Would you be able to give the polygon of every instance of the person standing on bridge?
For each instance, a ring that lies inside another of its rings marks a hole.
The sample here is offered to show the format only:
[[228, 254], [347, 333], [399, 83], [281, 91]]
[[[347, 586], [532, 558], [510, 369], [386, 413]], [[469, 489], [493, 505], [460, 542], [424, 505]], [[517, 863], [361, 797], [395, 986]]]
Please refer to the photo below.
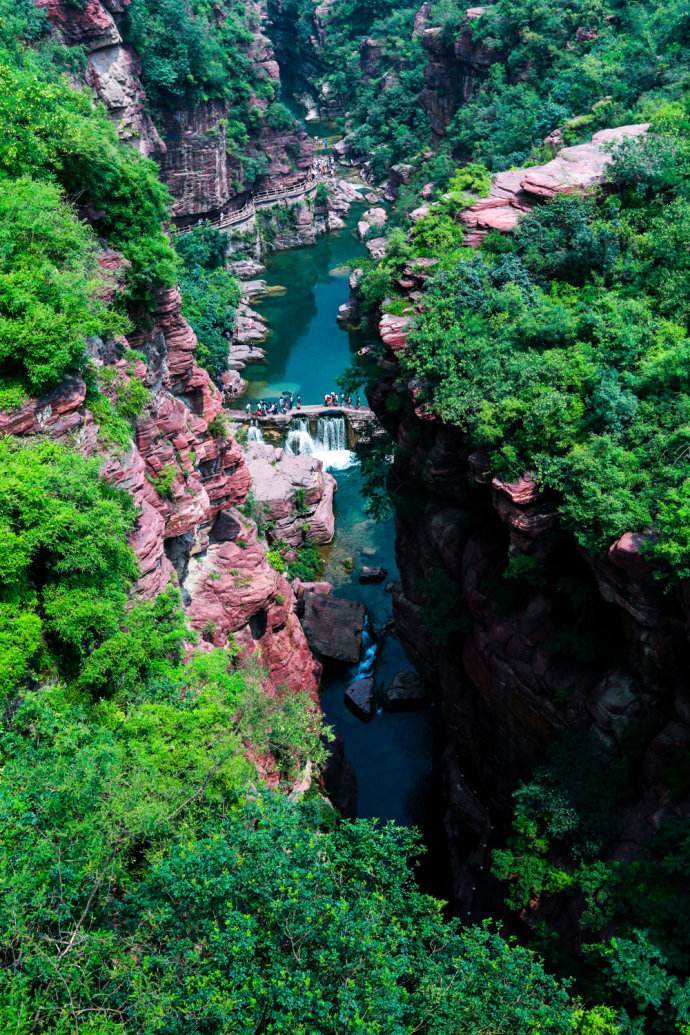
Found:
[[296, 407], [299, 411], [300, 410], [302, 405], [301, 397], [298, 393], [296, 401]]

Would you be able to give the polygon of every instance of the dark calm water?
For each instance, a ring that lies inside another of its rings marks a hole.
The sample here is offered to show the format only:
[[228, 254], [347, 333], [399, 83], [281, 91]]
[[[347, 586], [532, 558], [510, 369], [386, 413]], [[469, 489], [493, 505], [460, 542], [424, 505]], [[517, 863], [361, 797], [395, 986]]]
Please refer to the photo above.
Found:
[[[335, 382], [362, 343], [362, 337], [340, 329], [336, 321], [337, 308], [349, 297], [348, 272], [341, 267], [362, 257], [366, 250], [352, 233], [361, 207], [351, 210], [346, 230], [322, 237], [316, 245], [276, 254], [269, 258], [265, 278], [271, 286], [283, 286], [285, 292], [265, 298], [258, 307], [267, 318], [271, 329], [265, 364], [249, 366], [242, 375], [249, 381], [248, 398], [275, 397], [285, 390], [300, 394], [304, 404], [322, 402], [324, 393], [337, 387]], [[346, 753], [356, 770], [359, 788], [359, 815], [419, 825], [425, 822], [432, 772], [432, 709], [402, 714], [379, 713], [366, 725], [352, 715], [344, 704], [343, 693], [351, 675], [346, 669], [326, 676], [321, 702], [328, 722], [345, 738]], [[412, 668], [399, 641], [390, 633], [382, 634], [391, 617], [391, 598], [382, 585], [360, 586], [356, 574], [363, 563], [388, 568], [389, 580], [396, 580], [393, 519], [378, 523], [366, 515], [359, 467], [333, 472], [337, 480], [335, 541], [325, 552], [326, 576], [339, 594], [365, 603], [379, 640], [375, 677], [384, 686], [396, 672]], [[350, 559], [355, 563], [350, 573], [342, 563]]]

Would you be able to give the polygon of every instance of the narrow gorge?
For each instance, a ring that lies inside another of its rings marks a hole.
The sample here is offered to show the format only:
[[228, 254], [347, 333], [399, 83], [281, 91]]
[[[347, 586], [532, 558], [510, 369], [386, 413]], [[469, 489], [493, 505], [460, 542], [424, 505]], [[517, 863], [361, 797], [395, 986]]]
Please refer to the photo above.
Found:
[[666, 1035], [690, 1032], [689, 841], [690, 309], [690, 23], [682, 0], [545, 3], [359, 0], [0, 0], [0, 520], [5, 548], [0, 573], [1, 1030], [26, 1035], [270, 1032], [471, 1035]]

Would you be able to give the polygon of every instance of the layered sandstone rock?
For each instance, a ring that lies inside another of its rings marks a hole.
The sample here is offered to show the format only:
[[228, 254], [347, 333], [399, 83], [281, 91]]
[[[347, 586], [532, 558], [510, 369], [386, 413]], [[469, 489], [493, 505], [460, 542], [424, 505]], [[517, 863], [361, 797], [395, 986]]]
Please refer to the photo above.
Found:
[[227, 205], [236, 192], [232, 185], [227, 156], [226, 105], [220, 101], [207, 101], [191, 109], [183, 109], [170, 114], [165, 127], [166, 152], [161, 161], [161, 174], [173, 197], [171, 215], [199, 218], [207, 214], [214, 214]]
[[320, 670], [311, 655], [294, 608], [294, 598], [289, 583], [267, 563], [265, 550], [257, 540], [256, 527], [234, 512], [240, 530], [233, 539], [211, 543], [206, 550], [191, 558], [183, 586], [190, 599], [187, 609], [191, 625], [210, 643], [219, 646], [226, 645], [231, 637], [249, 654], [257, 653], [274, 686], [286, 686], [293, 690], [305, 689], [316, 695]]
[[[314, 166], [314, 144], [297, 124], [286, 130], [273, 128], [263, 119], [252, 132], [245, 151], [248, 157], [261, 160], [267, 170], [256, 183], [248, 183], [242, 157], [229, 148], [227, 139], [228, 105], [226, 101], [209, 101], [190, 108], [178, 110], [169, 116], [165, 129], [166, 153], [161, 162], [162, 175], [173, 196], [172, 214], [185, 223], [204, 217], [213, 219], [225, 209], [239, 207], [248, 197], [249, 188], [255, 192], [285, 190], [301, 182]], [[271, 41], [262, 29], [266, 14], [266, 3], [248, 0], [246, 7], [248, 20], [253, 27], [248, 57], [253, 67], [253, 81], [280, 84], [280, 72]], [[264, 113], [269, 103], [264, 93], [258, 91], [249, 100], [250, 107]]]
[[363, 632], [365, 620], [365, 610], [362, 604], [334, 596], [329, 592], [325, 594], [318, 584], [313, 587], [305, 587], [301, 595], [301, 620], [310, 648], [320, 657], [334, 661], [352, 665], [358, 662], [360, 658]]
[[379, 230], [383, 228], [387, 221], [388, 216], [385, 208], [378, 206], [369, 209], [363, 213], [357, 225], [357, 231], [361, 240], [365, 240], [372, 230]]
[[330, 543], [333, 539], [335, 523], [333, 500], [336, 484], [334, 477], [323, 470], [323, 462], [307, 454], [294, 455], [262, 443], [252, 443], [247, 447], [246, 462], [251, 477], [253, 494], [256, 504], [257, 516], [263, 525], [270, 525], [269, 538], [273, 541], [284, 542], [294, 547], [309, 543], [319, 545]]
[[690, 697], [685, 674], [690, 657], [688, 622], [690, 611], [681, 586], [669, 592], [645, 557], [645, 536], [629, 533], [612, 545], [606, 556], [588, 556], [559, 524], [557, 499], [541, 492], [528, 476], [512, 484], [493, 479], [481, 459], [469, 451], [461, 433], [433, 421], [420, 421], [410, 400], [399, 418], [387, 418], [401, 446], [393, 478], [416, 503], [398, 512], [396, 545], [401, 581], [393, 591], [395, 624], [411, 659], [440, 701], [446, 738], [444, 769], [447, 798], [446, 824], [457, 905], [470, 910], [491, 846], [489, 826], [507, 824], [512, 808], [512, 792], [563, 734], [586, 730], [615, 761], [635, 728], [646, 737], [645, 766], [654, 773], [655, 787], [640, 773], [640, 794], [650, 798], [646, 805], [634, 806], [624, 824], [631, 827], [630, 840], [643, 837], [652, 800], [661, 809], [665, 793], [657, 761], [668, 736], [690, 738]]
[[[83, 46], [89, 54], [84, 78], [117, 124], [121, 137], [135, 144], [143, 154], [156, 158], [173, 198], [171, 213], [185, 225], [201, 218], [214, 219], [228, 207], [241, 207], [249, 187], [259, 192], [286, 189], [302, 181], [313, 167], [314, 149], [310, 138], [296, 125], [287, 130], [276, 130], [262, 120], [252, 134], [246, 152], [251, 159], [260, 159], [268, 167], [257, 183], [248, 184], [242, 158], [227, 145], [228, 102], [221, 100], [208, 100], [170, 113], [158, 129], [147, 112], [145, 94], [140, 77], [140, 65], [137, 55], [123, 43], [118, 24], [127, 0], [87, 0], [83, 6], [62, 0], [37, 0], [67, 44]], [[255, 82], [279, 83], [280, 75], [272, 44], [261, 28], [266, 17], [265, 2], [246, 1], [247, 22], [254, 27], [249, 53]], [[248, 100], [252, 107], [263, 113], [270, 102], [260, 91]]]
[[140, 78], [141, 69], [139, 59], [130, 48], [117, 43], [111, 46], [98, 47], [89, 56], [86, 74], [86, 81], [106, 107], [117, 126], [121, 138], [134, 143], [145, 156], [160, 158], [165, 152], [165, 146], [152, 120], [146, 110], [146, 97]]
[[[295, 611], [295, 599], [289, 584], [271, 568], [253, 524], [242, 518], [236, 508], [246, 500], [252, 480], [239, 445], [219, 427], [213, 435], [222, 407], [221, 395], [206, 372], [194, 364], [196, 336], [181, 314], [181, 298], [176, 290], [161, 291], [151, 327], [127, 341], [95, 348], [96, 364], [106, 356], [115, 375], [108, 378], [108, 392], [116, 395], [119, 384], [135, 376], [151, 388], [150, 400], [136, 424], [133, 440], [127, 448], [115, 448], [99, 435], [98, 424], [89, 410], [85, 383], [79, 378], [67, 378], [59, 388], [39, 400], [30, 400], [14, 411], [0, 414], [0, 434], [43, 435], [70, 445], [86, 455], [101, 456], [103, 477], [132, 496], [140, 513], [130, 541], [138, 560], [140, 575], [133, 593], [144, 600], [159, 594], [172, 581], [179, 585], [191, 625], [209, 643], [224, 645], [233, 635], [248, 653], [260, 652], [270, 686], [317, 691], [319, 675]], [[311, 485], [312, 521], [315, 537], [328, 535], [329, 518], [316, 499], [317, 482], [327, 497], [327, 483], [323, 475]], [[147, 362], [126, 363], [117, 357], [128, 344], [135, 344], [147, 356]], [[109, 254], [105, 264], [116, 265]]]
[[488, 197], [481, 199], [460, 216], [466, 230], [464, 244], [477, 246], [491, 229], [508, 233], [516, 227], [520, 219], [538, 203], [560, 194], [581, 193], [593, 190], [605, 182], [606, 170], [612, 160], [611, 147], [620, 141], [640, 136], [648, 130], [649, 124], [635, 124], [600, 131], [587, 143], [561, 149], [554, 159], [543, 165], [499, 173], [493, 179]]
[[122, 138], [132, 142], [147, 156], [160, 157], [166, 148], [146, 110], [146, 100], [140, 77], [140, 63], [134, 52], [123, 44], [117, 21], [125, 5], [117, 2], [103, 3], [98, 0], [87, 0], [83, 6], [62, 0], [37, 0], [37, 6], [43, 8], [51, 22], [67, 44], [83, 46], [88, 55], [85, 77], [87, 83], [102, 102], [117, 125]]
[[97, 0], [87, 0], [83, 5], [73, 5], [62, 0], [36, 0], [37, 7], [44, 9], [51, 22], [59, 31], [69, 45], [82, 45], [88, 52], [105, 47], [121, 44], [122, 40], [114, 18], [107, 6]]

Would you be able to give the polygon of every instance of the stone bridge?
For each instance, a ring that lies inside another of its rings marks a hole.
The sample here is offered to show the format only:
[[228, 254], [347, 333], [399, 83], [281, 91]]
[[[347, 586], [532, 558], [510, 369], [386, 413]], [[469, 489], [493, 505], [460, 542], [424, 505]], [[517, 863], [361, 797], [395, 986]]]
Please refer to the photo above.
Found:
[[281, 435], [288, 431], [295, 421], [308, 420], [310, 431], [314, 432], [319, 418], [331, 418], [344, 417], [348, 431], [348, 440], [351, 446], [363, 439], [367, 439], [377, 434], [380, 429], [377, 419], [373, 411], [367, 407], [341, 406], [328, 407], [321, 405], [303, 405], [300, 409], [294, 408], [286, 413], [270, 414], [264, 417], [257, 417], [253, 411], [250, 415], [246, 410], [228, 409], [224, 411], [232, 422], [242, 424], [259, 426], [264, 431]]

